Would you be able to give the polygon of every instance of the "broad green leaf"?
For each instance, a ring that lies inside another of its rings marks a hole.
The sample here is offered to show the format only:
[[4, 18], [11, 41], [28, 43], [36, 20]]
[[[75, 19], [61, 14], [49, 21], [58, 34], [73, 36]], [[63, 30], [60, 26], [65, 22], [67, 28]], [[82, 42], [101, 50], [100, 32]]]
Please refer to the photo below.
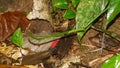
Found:
[[74, 11], [70, 9], [68, 10], [66, 10], [66, 11], [63, 15], [64, 18], [70, 19], [75, 18], [76, 15]]
[[80, 0], [71, 0], [72, 2], [73, 7], [75, 7], [79, 4]]
[[102, 64], [102, 68], [120, 68], [120, 54], [119, 54], [115, 56], [114, 56], [107, 60]]
[[110, 2], [108, 6], [108, 8], [107, 19], [106, 26], [110, 24], [109, 23], [120, 13], [120, 0], [110, 0]]
[[18, 28], [13, 34], [11, 39], [14, 44], [16, 44], [16, 45], [21, 47], [23, 42], [23, 37], [22, 32], [20, 28]]
[[78, 35], [78, 40], [80, 41], [85, 33], [89, 28], [93, 22], [94, 20], [95, 22], [95, 18], [96, 19], [104, 12], [104, 8], [105, 8], [108, 2], [108, 0], [80, 0], [80, 2], [77, 8], [76, 19], [76, 24], [77, 22], [76, 27], [76, 29], [83, 29], [86, 31], [84, 32], [80, 32], [76, 35]]
[[68, 4], [66, 0], [56, 0], [54, 4], [55, 7], [62, 9], [67, 9], [68, 8]]
[[56, 13], [55, 1], [56, 0], [52, 0], [52, 7], [54, 12]]

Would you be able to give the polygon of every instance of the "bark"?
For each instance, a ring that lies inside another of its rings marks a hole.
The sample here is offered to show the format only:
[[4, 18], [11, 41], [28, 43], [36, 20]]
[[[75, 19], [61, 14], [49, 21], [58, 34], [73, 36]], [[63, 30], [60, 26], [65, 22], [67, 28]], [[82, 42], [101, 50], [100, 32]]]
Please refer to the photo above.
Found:
[[49, 11], [49, 0], [33, 0], [33, 7], [32, 11], [28, 14], [27, 18], [30, 19], [44, 19], [49, 21], [52, 22], [52, 19], [50, 18], [52, 18]]

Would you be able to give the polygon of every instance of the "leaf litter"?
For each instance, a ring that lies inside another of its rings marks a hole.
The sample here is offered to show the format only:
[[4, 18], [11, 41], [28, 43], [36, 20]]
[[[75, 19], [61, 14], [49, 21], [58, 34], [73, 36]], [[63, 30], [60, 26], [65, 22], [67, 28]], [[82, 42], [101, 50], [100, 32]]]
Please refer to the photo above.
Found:
[[[39, 44], [41, 41], [37, 41], [33, 39], [31, 39], [27, 36], [27, 31], [25, 31], [26, 33], [25, 35], [24, 33], [24, 42], [28, 44], [25, 45], [29, 45], [28, 47], [24, 47], [24, 45], [22, 48], [18, 47], [14, 44], [11, 43], [8, 38], [18, 27], [22, 27], [23, 30], [27, 30], [26, 29], [27, 25], [29, 28], [27, 28], [28, 32], [30, 29], [34, 34], [34, 36], [39, 36], [44, 34], [47, 35], [51, 35], [49, 34], [53, 33], [50, 24], [46, 23], [42, 24], [47, 21], [43, 20], [31, 20], [35, 23], [30, 23], [29, 25], [29, 20], [26, 19], [26, 18], [20, 10], [20, 12], [16, 11], [18, 12], [6, 12], [5, 14], [7, 15], [4, 15], [4, 13], [0, 14], [3, 16], [0, 16], [1, 19], [4, 23], [1, 22], [2, 26], [0, 26], [1, 29], [0, 30], [1, 41], [5, 41], [0, 43], [0, 67], [3, 68], [18, 68], [16, 67], [25, 68], [83, 68], [81, 67], [88, 68], [100, 68], [101, 64], [107, 59], [111, 57], [115, 54], [119, 52], [119, 42], [114, 40], [113, 38], [110, 38], [106, 36], [106, 40], [105, 42], [106, 46], [104, 48], [103, 52], [99, 51], [100, 45], [99, 47], [100, 42], [99, 41], [99, 37], [97, 36], [98, 32], [94, 30], [92, 30], [88, 31], [86, 35], [83, 39], [81, 44], [77, 42], [77, 40], [76, 35], [71, 35], [64, 38], [57, 39], [59, 40], [59, 42], [55, 48], [53, 49], [49, 49], [51, 43], [46, 45], [45, 44], [39, 45]], [[75, 23], [75, 21], [71, 20], [66, 20], [57, 24], [59, 25], [54, 28], [56, 28], [55, 31], [63, 31], [70, 30], [68, 29], [74, 26], [70, 26], [70, 24], [74, 25]], [[49, 47], [46, 47], [47, 51], [40, 52], [39, 50], [43, 50], [41, 48], [46, 46], [49, 45]], [[117, 27], [111, 27], [110, 29], [114, 31], [114, 29], [117, 29]], [[13, 24], [7, 25], [5, 23], [6, 23], [8, 24], [9, 20], [11, 24], [12, 23], [16, 24], [14, 25]], [[7, 26], [6, 28], [2, 28], [3, 26]], [[37, 28], [37, 26], [41, 26], [41, 28]], [[37, 43], [37, 45], [33, 45], [33, 43]], [[29, 42], [28, 38], [29, 39], [33, 42]], [[36, 21], [41, 23], [37, 24]], [[26, 21], [26, 25], [21, 24], [23, 23], [25, 24], [25, 23]], [[10, 19], [13, 17], [15, 19]], [[14, 26], [15, 27], [13, 29], [12, 26]], [[57, 16], [60, 17], [60, 14]], [[117, 22], [118, 22], [119, 19], [117, 19]], [[38, 50], [36, 49], [34, 48], [38, 48]], [[118, 24], [120, 23], [117, 23], [115, 25]], [[47, 40], [42, 41], [44, 42]], [[22, 23], [19, 22], [22, 21]], [[15, 23], [13, 22], [17, 22]], [[116, 30], [118, 31], [120, 30]], [[118, 33], [120, 32], [116, 32]], [[27, 42], [25, 42], [26, 40]], [[17, 14], [18, 13], [18, 16]], [[4, 30], [6, 31], [3, 31]], [[4, 34], [6, 35], [3, 35]], [[31, 50], [32, 49], [34, 50]], [[39, 61], [36, 61], [37, 60]]]

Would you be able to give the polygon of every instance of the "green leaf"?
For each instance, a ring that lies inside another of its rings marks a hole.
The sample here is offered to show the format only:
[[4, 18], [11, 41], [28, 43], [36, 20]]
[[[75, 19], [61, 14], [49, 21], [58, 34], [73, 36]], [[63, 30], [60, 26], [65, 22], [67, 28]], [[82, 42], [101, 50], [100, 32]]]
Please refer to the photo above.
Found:
[[119, 54], [115, 56], [114, 56], [107, 60], [102, 64], [102, 68], [120, 68], [120, 54]]
[[72, 2], [73, 7], [75, 7], [79, 4], [80, 0], [71, 0]]
[[54, 12], [56, 13], [55, 1], [53, 0], [52, 1], [52, 7]]
[[106, 6], [108, 2], [108, 0], [80, 0], [80, 2], [77, 8], [76, 19], [76, 29], [84, 29], [85, 31], [85, 32], [81, 32], [77, 33], [78, 37], [79, 42], [81, 40], [83, 36], [86, 32], [89, 28], [93, 22], [94, 21], [103, 13]]
[[11, 39], [14, 44], [16, 44], [16, 45], [21, 47], [23, 42], [23, 37], [22, 32], [20, 28], [18, 28], [13, 34]]
[[74, 11], [70, 9], [66, 11], [63, 15], [64, 18], [70, 19], [75, 18], [76, 15]]
[[68, 4], [66, 0], [56, 0], [54, 6], [61, 9], [67, 9], [68, 8]]
[[108, 6], [108, 8], [107, 19], [106, 26], [110, 24], [109, 23], [120, 13], [120, 0], [110, 0], [110, 2]]

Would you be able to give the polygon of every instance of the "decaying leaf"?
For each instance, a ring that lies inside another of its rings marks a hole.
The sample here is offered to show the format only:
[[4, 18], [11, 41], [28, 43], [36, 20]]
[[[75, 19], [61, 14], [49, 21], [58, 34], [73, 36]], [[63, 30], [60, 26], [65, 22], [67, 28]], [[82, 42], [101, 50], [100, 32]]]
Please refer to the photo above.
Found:
[[[25, 66], [12, 66], [12, 65], [3, 65], [3, 64], [0, 64], [0, 68], [28, 68], [28, 67]], [[29, 67], [29, 68], [31, 68]]]
[[74, 63], [80, 62], [81, 58], [80, 60], [80, 56], [70, 56], [61, 60], [65, 63], [60, 67], [63, 68], [69, 68], [69, 66], [71, 62]]
[[19, 27], [24, 31], [28, 25], [29, 23], [29, 21], [26, 17], [25, 13], [21, 11], [16, 11], [12, 12], [6, 12], [0, 15], [0, 42], [3, 41], [8, 37]]
[[[116, 40], [110, 37], [106, 36], [105, 37], [104, 42], [105, 46], [103, 48], [110, 51], [115, 51], [115, 52], [119, 51], [120, 47], [119, 48], [120, 44], [117, 40]], [[101, 43], [100, 39], [101, 35], [99, 34], [95, 35], [97, 36], [91, 37], [89, 38], [91, 42], [94, 46], [101, 47], [100, 44]]]
[[55, 25], [54, 28], [55, 31], [64, 31], [68, 30], [68, 26], [70, 22], [67, 18], [66, 20], [62, 21], [59, 25]]
[[0, 53], [4, 54], [4, 55], [13, 59], [16, 60], [24, 55], [27, 55], [29, 51], [18, 47], [15, 47], [15, 45], [7, 45], [4, 43], [3, 42], [1, 46], [0, 44]]
[[11, 58], [4, 56], [6, 55], [1, 54], [0, 59], [0, 64], [4, 64], [11, 65], [12, 63], [13, 58], [12, 60]]

